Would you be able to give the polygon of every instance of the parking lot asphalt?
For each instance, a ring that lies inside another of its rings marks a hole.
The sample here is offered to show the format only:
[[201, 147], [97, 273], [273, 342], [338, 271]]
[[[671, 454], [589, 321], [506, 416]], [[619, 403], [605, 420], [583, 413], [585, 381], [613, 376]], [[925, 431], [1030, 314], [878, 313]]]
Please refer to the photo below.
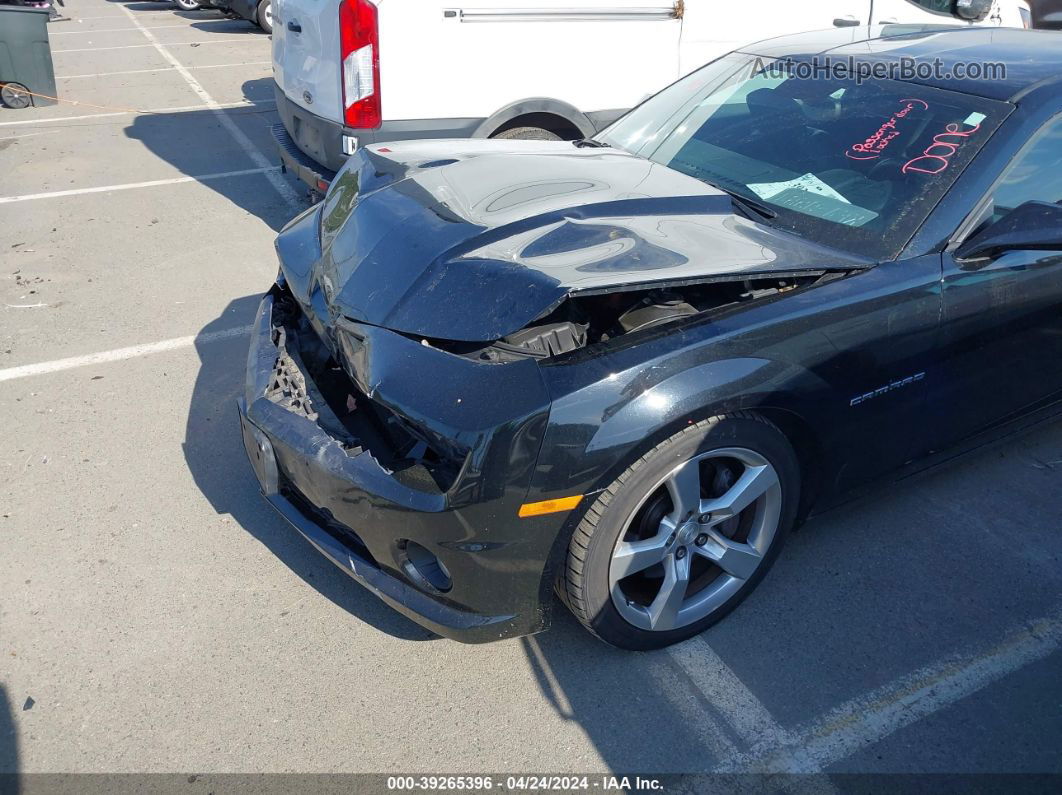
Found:
[[559, 607], [552, 630], [532, 638], [471, 647], [435, 638], [380, 603], [315, 552], [261, 500], [243, 451], [233, 402], [242, 387], [247, 325], [276, 271], [273, 234], [307, 202], [300, 188], [277, 171], [267, 127], [275, 121], [267, 35], [215, 12], [178, 12], [169, 3], [67, 0], [66, 20], [50, 25], [60, 96], [87, 103], [0, 113], [0, 772], [631, 772], [792, 771], [807, 773], [1062, 773], [1062, 423], [1049, 424], [820, 517], [794, 536], [768, 579], [739, 610], [704, 636], [667, 651], [635, 655], [603, 647]]

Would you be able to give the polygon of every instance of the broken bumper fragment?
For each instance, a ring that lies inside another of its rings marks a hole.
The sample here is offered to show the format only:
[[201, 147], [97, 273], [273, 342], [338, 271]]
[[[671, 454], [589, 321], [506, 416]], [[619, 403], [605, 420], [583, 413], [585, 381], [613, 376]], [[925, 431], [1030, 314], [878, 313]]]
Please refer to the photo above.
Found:
[[[323, 393], [297, 348], [300, 331], [290, 326], [292, 300], [277, 286], [262, 301], [252, 333], [244, 398], [238, 401], [243, 438], [254, 471], [267, 501], [325, 556], [392, 607], [437, 634], [467, 642], [483, 642], [533, 633], [547, 626], [550, 588], [542, 567], [556, 532], [547, 522], [518, 520], [517, 513], [534, 461], [519, 453], [529, 446], [518, 425], [508, 424], [502, 433], [480, 430], [453, 483], [435, 483], [399, 452], [386, 455], [380, 433], [370, 440], [369, 423], [355, 413], [374, 413], [377, 422], [382, 411], [352, 384], [345, 401]], [[402, 352], [388, 357], [401, 372], [418, 371], [417, 354], [423, 358], [420, 384], [432, 384], [431, 361], [440, 355], [463, 367], [463, 361], [379, 329], [389, 340], [370, 340], [375, 356], [363, 355], [362, 363], [375, 369], [370, 379], [385, 384], [393, 380], [400, 393], [402, 379], [389, 379], [386, 365], [376, 361], [392, 345]], [[425, 443], [412, 444], [413, 456], [425, 457]], [[348, 407], [349, 414], [339, 417], [327, 403]], [[452, 380], [454, 375], [439, 371], [435, 380]], [[278, 299], [285, 305], [275, 313]]]

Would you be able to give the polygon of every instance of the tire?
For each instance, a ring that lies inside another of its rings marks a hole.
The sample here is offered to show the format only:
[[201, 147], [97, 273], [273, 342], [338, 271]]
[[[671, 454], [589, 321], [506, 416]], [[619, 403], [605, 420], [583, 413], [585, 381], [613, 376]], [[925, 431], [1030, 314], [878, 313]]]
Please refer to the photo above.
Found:
[[661, 649], [699, 634], [726, 616], [758, 585], [776, 559], [796, 518], [800, 493], [800, 475], [797, 457], [785, 436], [772, 423], [750, 412], [737, 412], [694, 423], [653, 448], [622, 473], [587, 510], [570, 541], [564, 573], [558, 585], [563, 600], [588, 631], [615, 647], [631, 650]]
[[497, 139], [520, 140], [558, 141], [563, 140], [559, 135], [543, 128], [528, 126], [510, 128], [490, 137]]
[[198, 0], [173, 0], [174, 4], [180, 9], [184, 11], [192, 11], [199, 10], [201, 7], [197, 1]]
[[11, 109], [23, 109], [29, 107], [32, 103], [32, 96], [26, 87], [19, 83], [13, 82], [9, 82], [0, 86], [0, 103]]
[[261, 0], [258, 6], [257, 15], [257, 23], [262, 30], [268, 34], [271, 34], [273, 30], [272, 23], [272, 11], [271, 4], [272, 0]]

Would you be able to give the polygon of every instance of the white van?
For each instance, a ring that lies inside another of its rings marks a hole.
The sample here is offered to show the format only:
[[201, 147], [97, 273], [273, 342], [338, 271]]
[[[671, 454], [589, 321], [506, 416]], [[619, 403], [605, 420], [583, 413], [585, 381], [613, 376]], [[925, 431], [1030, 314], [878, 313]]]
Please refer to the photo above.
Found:
[[278, 112], [282, 122], [273, 129], [284, 165], [321, 193], [349, 154], [368, 143], [415, 138], [478, 137], [573, 139], [591, 136], [643, 99], [705, 63], [749, 42], [796, 32], [833, 28], [849, 30], [853, 39], [881, 34], [882, 25], [969, 24], [1028, 27], [1029, 8], [1022, 0], [688, 0], [654, 0], [622, 0], [274, 0], [273, 64]]

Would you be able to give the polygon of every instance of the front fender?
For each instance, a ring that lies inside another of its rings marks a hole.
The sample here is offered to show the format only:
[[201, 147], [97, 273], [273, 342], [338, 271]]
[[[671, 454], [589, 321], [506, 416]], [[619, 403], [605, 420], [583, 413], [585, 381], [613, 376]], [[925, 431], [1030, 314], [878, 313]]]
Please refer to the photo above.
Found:
[[704, 413], [706, 408], [714, 406], [734, 408], [737, 402], [747, 403], [756, 390], [771, 382], [779, 382], [777, 365], [765, 359], [741, 358], [702, 364], [667, 378], [622, 403], [605, 420], [587, 446], [587, 454], [603, 451], [627, 449], [648, 438], [655, 438], [664, 430], [684, 419]]
[[[829, 395], [836, 391], [820, 374], [807, 367], [777, 358], [743, 355], [707, 359], [713, 352], [698, 345], [626, 370], [618, 369], [573, 389], [564, 368], [543, 368], [554, 398], [528, 502], [578, 494], [591, 494], [604, 488], [637, 457], [685, 425], [718, 413], [755, 408], [786, 411], [813, 427], [821, 427], [831, 406]], [[836, 352], [823, 335], [807, 335], [804, 341], [817, 340], [818, 350], [804, 351], [812, 361], [829, 362]], [[610, 357], [603, 357], [599, 365], [607, 369]]]

